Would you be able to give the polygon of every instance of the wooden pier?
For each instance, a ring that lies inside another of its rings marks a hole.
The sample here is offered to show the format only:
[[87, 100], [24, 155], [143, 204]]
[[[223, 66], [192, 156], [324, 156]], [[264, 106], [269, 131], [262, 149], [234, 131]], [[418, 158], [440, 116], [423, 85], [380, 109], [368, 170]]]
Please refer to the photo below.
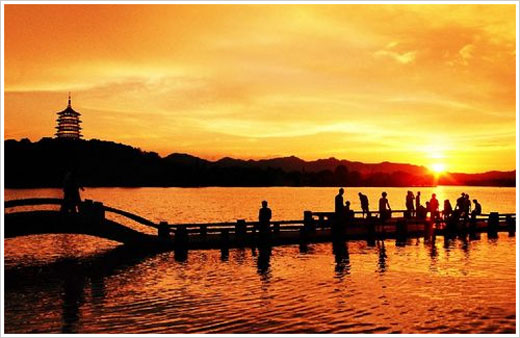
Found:
[[[351, 217], [336, 221], [332, 212], [321, 212], [303, 211], [303, 219], [271, 221], [268, 228], [260, 232], [259, 222], [240, 219], [233, 222], [209, 223], [185, 223], [181, 224], [164, 222], [156, 223], [129, 212], [106, 206], [99, 202], [87, 200], [81, 203], [78, 214], [65, 214], [57, 210], [11, 211], [17, 207], [47, 205], [62, 205], [62, 199], [36, 198], [32, 199], [5, 201], [5, 238], [36, 234], [55, 233], [65, 233], [84, 234], [109, 239], [130, 245], [166, 249], [198, 249], [243, 247], [324, 242], [336, 240], [366, 240], [369, 245], [377, 240], [394, 239], [398, 244], [404, 242], [409, 238], [424, 238], [428, 241], [436, 236], [458, 236], [462, 235], [478, 237], [480, 233], [487, 233], [489, 238], [496, 238], [499, 232], [505, 232], [514, 237], [516, 230], [516, 214], [501, 214], [494, 212], [477, 216], [473, 219], [461, 219], [448, 223], [440, 220], [433, 222], [427, 219], [422, 220], [408, 216], [406, 210], [393, 211], [390, 219], [382, 224], [377, 212], [372, 212], [369, 217], [362, 217], [362, 212], [354, 212]], [[106, 218], [106, 213], [113, 213], [154, 229], [156, 235], [145, 234]]]

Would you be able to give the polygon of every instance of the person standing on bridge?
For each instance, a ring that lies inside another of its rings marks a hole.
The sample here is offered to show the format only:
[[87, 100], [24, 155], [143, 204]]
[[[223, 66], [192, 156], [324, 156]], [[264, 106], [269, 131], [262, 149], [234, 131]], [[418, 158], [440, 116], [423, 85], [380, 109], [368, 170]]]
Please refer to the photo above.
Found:
[[411, 218], [413, 216], [414, 212], [414, 196], [412, 191], [408, 191], [406, 196], [405, 203], [407, 211], [407, 215], [406, 213], [407, 218]]
[[386, 192], [383, 192], [381, 197], [379, 201], [379, 212], [380, 216], [381, 224], [384, 224], [386, 220], [390, 218], [391, 216], [391, 207], [390, 207], [388, 199], [386, 198], [387, 194]]
[[264, 200], [263, 202], [262, 200], [262, 207], [259, 211], [259, 232], [261, 237], [265, 239], [265, 238], [270, 232], [270, 221], [272, 216], [272, 212], [270, 208], [268, 208], [268, 202]]
[[61, 206], [61, 211], [66, 213], [70, 212], [73, 213], [77, 213], [77, 208], [81, 200], [79, 189], [80, 190], [84, 191], [84, 188], [78, 183], [77, 177], [76, 170], [72, 170], [67, 172], [64, 179], [63, 186], [63, 190], [64, 194], [62, 208]]
[[435, 221], [438, 217], [439, 213], [439, 202], [436, 198], [436, 194], [435, 193], [433, 193], [429, 204], [430, 208], [430, 217], [431, 221]]
[[368, 197], [360, 192], [358, 193], [361, 205], [362, 213], [362, 217], [364, 218], [366, 213], [367, 217], [368, 217], [369, 211], [369, 204]]
[[341, 228], [343, 223], [345, 212], [344, 208], [343, 199], [344, 189], [340, 188], [337, 195], [335, 197], [335, 213], [334, 222], [332, 230], [333, 234], [334, 233], [338, 232], [336, 231]]

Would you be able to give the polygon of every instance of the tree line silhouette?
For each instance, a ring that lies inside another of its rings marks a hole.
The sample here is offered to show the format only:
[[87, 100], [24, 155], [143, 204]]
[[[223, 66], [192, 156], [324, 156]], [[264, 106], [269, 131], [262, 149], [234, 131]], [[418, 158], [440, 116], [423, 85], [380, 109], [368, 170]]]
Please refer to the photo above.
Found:
[[[274, 160], [260, 161], [246, 161], [227, 158], [213, 162], [185, 154], [173, 154], [163, 158], [154, 152], [146, 152], [130, 146], [108, 141], [93, 140], [65, 140], [44, 138], [37, 142], [32, 142], [27, 139], [5, 141], [5, 188], [61, 187], [66, 172], [75, 168], [83, 186], [132, 187], [148, 186], [167, 187], [236, 186], [370, 186], [430, 186], [436, 184], [435, 179], [432, 175], [416, 168], [420, 167], [403, 164], [402, 168], [407, 169], [411, 168], [416, 171], [395, 170], [391, 172], [362, 172], [350, 169], [343, 163], [331, 168], [338, 160], [326, 162], [329, 166], [314, 167], [312, 171], [304, 165], [308, 162], [293, 157], [284, 159], [287, 171], [282, 166], [274, 167]], [[471, 175], [466, 175], [464, 182], [450, 181], [446, 184], [467, 184], [471, 181], [475, 185], [515, 186], [515, 171], [491, 179], [479, 175], [478, 179]], [[398, 164], [392, 164], [392, 169], [400, 168]]]

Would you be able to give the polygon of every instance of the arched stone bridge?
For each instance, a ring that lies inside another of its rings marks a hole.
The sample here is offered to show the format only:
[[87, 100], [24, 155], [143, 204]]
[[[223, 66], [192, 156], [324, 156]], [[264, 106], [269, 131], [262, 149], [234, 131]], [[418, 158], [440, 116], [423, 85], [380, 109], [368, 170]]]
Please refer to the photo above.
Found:
[[[143, 233], [126, 226], [105, 218], [105, 213], [109, 212], [121, 215], [143, 225], [158, 229], [159, 225], [140, 216], [121, 210], [106, 206], [99, 202], [88, 200], [80, 203], [78, 214], [64, 213], [57, 210], [38, 210], [6, 212], [4, 216], [4, 238], [11, 238], [21, 236], [45, 234], [81, 234], [93, 236], [115, 241], [126, 244], [143, 246], [172, 246], [173, 242], [168, 239]], [[64, 200], [52, 198], [32, 198], [28, 199], [6, 201], [4, 205], [5, 209], [24, 206], [55, 205], [61, 205]]]

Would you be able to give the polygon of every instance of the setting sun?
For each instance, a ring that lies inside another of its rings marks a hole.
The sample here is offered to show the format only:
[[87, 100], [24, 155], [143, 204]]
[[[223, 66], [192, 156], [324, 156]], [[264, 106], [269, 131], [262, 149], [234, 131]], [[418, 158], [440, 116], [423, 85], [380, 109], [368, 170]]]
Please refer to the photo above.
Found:
[[440, 163], [436, 163], [431, 166], [432, 171], [437, 174], [440, 174], [446, 171], [446, 167], [445, 164]]

